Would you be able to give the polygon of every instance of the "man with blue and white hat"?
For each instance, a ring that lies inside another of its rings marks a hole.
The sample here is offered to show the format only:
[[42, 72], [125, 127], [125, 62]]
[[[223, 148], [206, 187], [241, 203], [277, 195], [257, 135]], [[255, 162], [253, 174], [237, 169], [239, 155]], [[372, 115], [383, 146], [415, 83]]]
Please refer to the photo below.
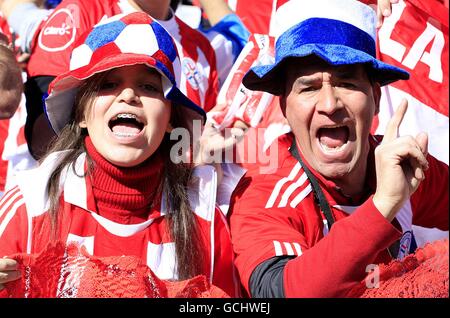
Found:
[[427, 154], [428, 137], [424, 132], [415, 137], [407, 136], [398, 137], [397, 132], [407, 108], [407, 101], [401, 103], [387, 127], [384, 137], [370, 135], [372, 120], [378, 112], [381, 92], [380, 87], [398, 80], [406, 80], [410, 75], [405, 71], [376, 59], [376, 14], [370, 7], [353, 0], [317, 0], [311, 1], [291, 0], [277, 10], [275, 64], [253, 67], [244, 77], [243, 82], [249, 89], [265, 91], [279, 96], [281, 108], [293, 132], [278, 138], [278, 167], [274, 174], [266, 175], [255, 174], [250, 171], [240, 182], [233, 195], [230, 219], [230, 226], [237, 266], [243, 286], [251, 297], [344, 297], [367, 276], [367, 266], [402, 258], [417, 248], [412, 230], [412, 224], [448, 230], [448, 166]]

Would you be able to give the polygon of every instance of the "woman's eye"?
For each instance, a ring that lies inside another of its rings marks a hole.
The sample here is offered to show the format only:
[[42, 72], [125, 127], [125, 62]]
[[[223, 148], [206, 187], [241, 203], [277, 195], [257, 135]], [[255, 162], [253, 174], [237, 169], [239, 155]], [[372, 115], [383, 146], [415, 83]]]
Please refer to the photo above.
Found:
[[110, 90], [115, 88], [116, 86], [117, 88], [117, 83], [113, 82], [104, 82], [102, 85], [101, 83], [100, 90]]
[[142, 85], [143, 89], [147, 90], [145, 91], [154, 92], [159, 92], [160, 90], [156, 85], [148, 83], [149, 84], [144, 84]]
[[155, 85], [149, 84], [144, 84], [143, 86], [146, 90], [153, 91], [157, 89], [153, 86]]

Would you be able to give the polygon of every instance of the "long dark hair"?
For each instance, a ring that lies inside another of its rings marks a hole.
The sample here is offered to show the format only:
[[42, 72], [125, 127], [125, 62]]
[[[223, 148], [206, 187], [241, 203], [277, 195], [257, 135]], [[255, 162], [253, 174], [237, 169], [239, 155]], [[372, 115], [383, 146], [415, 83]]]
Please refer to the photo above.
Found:
[[[175, 164], [170, 158], [170, 149], [176, 141], [172, 141], [166, 136], [157, 150], [161, 152], [164, 159], [164, 168], [162, 178], [157, 190], [158, 195], [164, 193], [168, 213], [168, 229], [175, 244], [176, 264], [179, 279], [186, 279], [201, 274], [207, 273], [207, 269], [203, 267], [203, 263], [205, 246], [195, 217], [188, 200], [187, 187], [192, 175], [192, 169], [190, 165], [181, 163]], [[47, 153], [48, 154], [58, 151], [66, 150], [50, 177], [47, 188], [50, 205], [49, 213], [52, 229], [53, 239], [57, 239], [58, 227], [58, 211], [60, 207], [60, 174], [71, 165], [75, 174], [75, 162], [81, 154], [86, 153], [87, 167], [86, 176], [89, 176], [93, 168], [92, 160], [86, 151], [84, 140], [88, 130], [80, 128], [79, 123], [83, 118], [85, 111], [89, 111], [92, 106], [95, 97], [107, 74], [104, 72], [93, 76], [81, 86], [77, 95], [72, 113], [71, 122], [64, 127], [58, 137], [54, 142]], [[171, 123], [172, 127], [187, 127], [187, 123], [184, 123], [184, 117], [180, 110], [183, 107], [172, 107]]]

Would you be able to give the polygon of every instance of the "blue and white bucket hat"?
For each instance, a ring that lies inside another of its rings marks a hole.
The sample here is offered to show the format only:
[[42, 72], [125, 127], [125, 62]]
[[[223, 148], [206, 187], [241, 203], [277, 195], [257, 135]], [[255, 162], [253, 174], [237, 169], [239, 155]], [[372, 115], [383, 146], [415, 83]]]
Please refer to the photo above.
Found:
[[376, 23], [377, 19], [375, 11], [369, 6], [355, 0], [290, 0], [279, 8], [276, 13], [274, 22], [271, 28], [271, 34], [276, 37], [275, 52], [275, 64], [256, 66], [249, 70], [243, 79], [244, 85], [250, 89], [265, 91], [277, 95], [281, 95], [284, 84], [282, 72], [284, 62], [289, 58], [300, 58], [315, 55], [331, 65], [365, 64], [369, 66], [372, 78], [383, 86], [395, 81], [409, 78], [409, 73], [402, 69], [382, 62], [376, 58]]

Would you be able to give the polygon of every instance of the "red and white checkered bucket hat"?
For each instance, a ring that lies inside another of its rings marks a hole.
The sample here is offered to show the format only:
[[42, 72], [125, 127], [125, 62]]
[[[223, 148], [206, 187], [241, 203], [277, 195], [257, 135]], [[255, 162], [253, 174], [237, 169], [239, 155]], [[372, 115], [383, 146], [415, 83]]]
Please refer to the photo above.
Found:
[[143, 12], [136, 12], [127, 15], [123, 14], [111, 17], [99, 23], [90, 31], [81, 36], [72, 52], [69, 71], [55, 78], [49, 86], [49, 95], [45, 102], [45, 111], [52, 127], [57, 134], [69, 122], [76, 95], [81, 84], [87, 79], [95, 74], [119, 67], [140, 64], [145, 64], [156, 69], [161, 75], [164, 92], [164, 96], [169, 100], [173, 101], [175, 105], [184, 106], [186, 111], [191, 113], [189, 118], [205, 119], [206, 115], [203, 109], [197, 105], [181, 92], [177, 86], [177, 78], [180, 71], [180, 63], [175, 44], [171, 36], [159, 23]]

